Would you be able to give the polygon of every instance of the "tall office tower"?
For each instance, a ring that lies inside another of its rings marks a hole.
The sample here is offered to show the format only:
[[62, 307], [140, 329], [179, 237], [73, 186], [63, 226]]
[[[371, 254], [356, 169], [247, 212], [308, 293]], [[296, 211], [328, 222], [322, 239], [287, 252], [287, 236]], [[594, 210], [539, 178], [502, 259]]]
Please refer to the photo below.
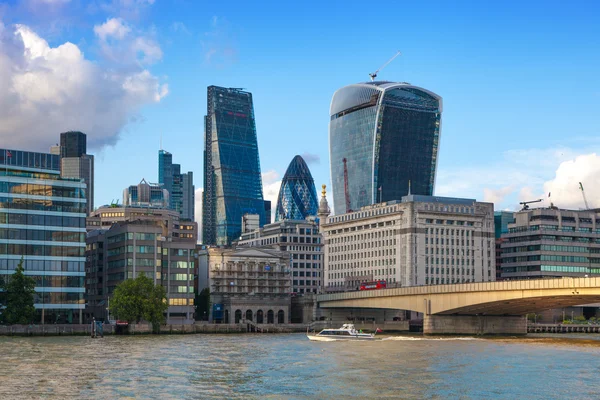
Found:
[[208, 89], [207, 113], [205, 120], [204, 183], [203, 208], [203, 243], [209, 245], [228, 245], [240, 236], [242, 219], [243, 214], [258, 214], [261, 227], [265, 222], [265, 215], [259, 156], [252, 98], [252, 94], [240, 89], [211, 86]]
[[172, 154], [162, 149], [159, 152], [159, 181], [169, 193], [170, 202], [169, 207], [173, 210], [178, 211], [183, 219], [194, 221], [194, 202], [195, 197], [193, 181], [193, 173], [190, 171], [186, 173], [182, 174], [180, 164], [174, 164]]
[[183, 184], [182, 188], [183, 194], [181, 216], [182, 220], [183, 219], [194, 221], [195, 219], [195, 187], [193, 183], [193, 173], [192, 171], [182, 174], [182, 180]]
[[288, 220], [303, 220], [309, 216], [316, 216], [318, 209], [318, 202], [316, 190], [312, 176], [308, 167], [301, 156], [296, 155], [291, 162], [288, 167], [282, 181], [278, 197], [275, 216], [275, 221]]
[[346, 86], [335, 92], [331, 101], [329, 131], [331, 176], [333, 188], [334, 214], [340, 214], [359, 209], [364, 206], [391, 200], [398, 200], [410, 193], [420, 195], [433, 195], [438, 154], [442, 106], [441, 97], [427, 90], [405, 83], [376, 81]]
[[264, 200], [265, 220], [265, 225], [267, 225], [271, 223], [272, 221], [272, 214], [271, 216], [272, 205], [270, 200]]
[[[74, 131], [60, 133], [61, 177], [68, 178], [83, 179], [87, 187], [87, 200], [86, 209], [88, 215], [93, 211], [94, 205], [94, 159], [93, 155], [86, 154], [87, 146], [85, 133]], [[55, 152], [57, 148], [53, 147], [50, 152]]]
[[81, 313], [85, 306], [84, 301], [86, 208], [85, 185], [80, 179], [60, 178], [60, 155], [0, 149], [0, 252], [0, 277], [12, 274], [22, 258], [25, 273], [36, 281], [34, 305], [38, 313], [36, 323], [44, 319], [46, 323], [81, 323]]

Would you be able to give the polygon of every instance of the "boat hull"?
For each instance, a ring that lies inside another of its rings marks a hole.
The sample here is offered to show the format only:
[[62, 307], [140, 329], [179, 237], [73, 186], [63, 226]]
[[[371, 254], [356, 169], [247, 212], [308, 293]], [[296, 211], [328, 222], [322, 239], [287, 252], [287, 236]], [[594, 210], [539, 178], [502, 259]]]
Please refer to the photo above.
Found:
[[358, 341], [373, 340], [376, 338], [373, 336], [341, 336], [343, 335], [335, 336], [330, 336], [320, 335], [307, 335], [307, 338], [312, 341], [320, 341], [325, 342], [342, 340], [347, 341]]

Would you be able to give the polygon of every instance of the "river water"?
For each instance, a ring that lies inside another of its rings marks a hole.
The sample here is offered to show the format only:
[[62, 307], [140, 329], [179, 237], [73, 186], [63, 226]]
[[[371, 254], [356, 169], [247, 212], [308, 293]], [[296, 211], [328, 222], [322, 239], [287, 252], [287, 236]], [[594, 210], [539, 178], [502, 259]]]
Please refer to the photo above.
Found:
[[265, 399], [395, 398], [408, 399], [475, 399], [490, 398], [509, 399], [600, 398], [600, 337], [594, 335], [554, 336], [531, 335], [526, 338], [445, 338], [429, 339], [417, 336], [391, 337], [372, 342], [309, 342], [304, 334], [241, 334], [237, 335], [177, 335], [91, 338], [85, 337], [46, 337], [28, 338], [0, 337], [0, 399], [37, 398], [135, 398], [176, 399], [190, 398]]

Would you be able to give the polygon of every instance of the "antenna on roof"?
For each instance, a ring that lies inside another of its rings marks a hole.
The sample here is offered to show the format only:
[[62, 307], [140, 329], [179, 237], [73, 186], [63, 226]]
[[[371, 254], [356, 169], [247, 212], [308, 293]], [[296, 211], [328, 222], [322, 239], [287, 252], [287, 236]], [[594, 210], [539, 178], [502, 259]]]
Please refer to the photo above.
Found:
[[369, 74], [370, 78], [371, 76], [371, 81], [374, 81], [377, 76], [378, 73], [389, 64], [399, 55], [402, 53], [400, 51], [396, 51], [398, 52], [378, 69], [374, 72]]

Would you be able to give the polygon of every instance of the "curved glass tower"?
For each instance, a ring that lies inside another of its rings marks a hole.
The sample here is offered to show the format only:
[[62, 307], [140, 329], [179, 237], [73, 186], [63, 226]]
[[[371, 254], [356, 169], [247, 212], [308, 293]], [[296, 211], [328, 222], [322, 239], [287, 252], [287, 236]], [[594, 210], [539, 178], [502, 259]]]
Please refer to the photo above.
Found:
[[288, 220], [303, 220], [308, 216], [316, 216], [318, 209], [318, 200], [313, 178], [307, 165], [301, 156], [296, 155], [289, 165], [283, 178], [280, 189], [276, 208], [275, 221]]
[[[442, 107], [441, 97], [427, 90], [405, 83], [377, 81], [346, 86], [335, 92], [331, 102], [329, 134], [330, 148], [330, 163], [335, 214], [339, 214], [371, 204], [392, 200], [399, 200], [409, 192], [409, 186], [412, 194], [433, 195], [439, 143]], [[345, 168], [347, 173], [348, 195], [345, 190]]]

